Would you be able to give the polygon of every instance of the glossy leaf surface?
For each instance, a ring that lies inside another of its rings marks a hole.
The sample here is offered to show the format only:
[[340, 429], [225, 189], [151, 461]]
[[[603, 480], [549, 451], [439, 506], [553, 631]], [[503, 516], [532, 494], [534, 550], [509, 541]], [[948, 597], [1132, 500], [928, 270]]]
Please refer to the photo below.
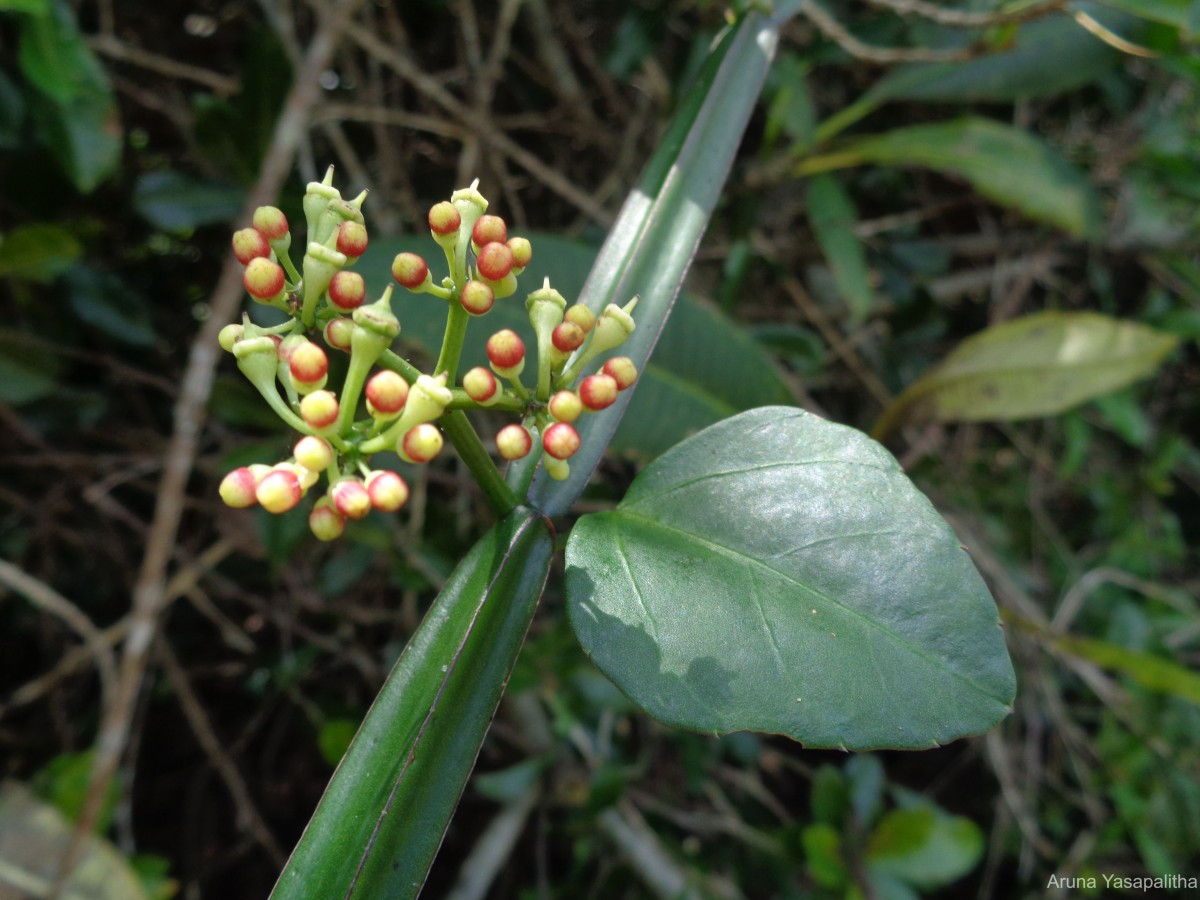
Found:
[[882, 437], [902, 421], [963, 421], [1014, 420], [1056, 414], [1150, 375], [1177, 344], [1179, 339], [1136, 322], [1119, 320], [1099, 313], [1046, 311], [996, 325], [961, 343], [944, 361], [913, 384], [887, 408], [872, 432]]
[[570, 534], [566, 570], [569, 617], [588, 655], [640, 707], [667, 724], [713, 733], [746, 730], [780, 733], [816, 747], [927, 747], [988, 729], [1008, 713], [1015, 682], [991, 596], [953, 533], [886, 450], [859, 432], [790, 407], [754, 409], [711, 427], [670, 451], [642, 472], [616, 510], [584, 516]]
[[373, 704], [273, 892], [273, 898], [414, 897], [418, 893], [468, 777], [528, 627], [547, 574], [553, 547], [551, 532], [540, 516], [522, 507], [496, 525], [461, 562], [412, 639]]

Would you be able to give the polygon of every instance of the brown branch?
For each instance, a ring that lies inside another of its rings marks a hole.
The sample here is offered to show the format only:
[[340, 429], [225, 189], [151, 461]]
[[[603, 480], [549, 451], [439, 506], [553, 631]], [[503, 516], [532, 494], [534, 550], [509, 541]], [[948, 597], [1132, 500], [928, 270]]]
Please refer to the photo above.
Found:
[[826, 37], [833, 41], [852, 57], [874, 63], [889, 64], [908, 62], [949, 62], [966, 60], [976, 55], [977, 51], [970, 48], [945, 51], [922, 48], [882, 48], [864, 43], [815, 0], [803, 0], [798, 10]]

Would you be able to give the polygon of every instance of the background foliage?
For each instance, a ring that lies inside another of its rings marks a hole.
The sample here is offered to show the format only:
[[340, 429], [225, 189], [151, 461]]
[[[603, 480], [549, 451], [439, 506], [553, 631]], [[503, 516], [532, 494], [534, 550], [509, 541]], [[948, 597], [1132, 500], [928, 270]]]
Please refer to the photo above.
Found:
[[[547, 596], [429, 886], [433, 896], [673, 896], [687, 886], [711, 896], [844, 896], [863, 885], [880, 897], [1040, 895], [1050, 873], [1194, 874], [1200, 812], [1199, 610], [1200, 434], [1197, 80], [1194, 3], [1061, 4], [1026, 22], [895, 13], [892, 3], [808, 3], [789, 29], [700, 259], [601, 475], [577, 511], [609, 510], [640, 468], [685, 434], [749, 406], [791, 404], [880, 435], [956, 529], [999, 601], [1020, 680], [1016, 713], [991, 734], [920, 754], [807, 752], [785, 738], [677, 733], [644, 717], [581, 655], [559, 596]], [[105, 650], [127, 637], [132, 599], [158, 532], [163, 471], [186, 399], [185, 362], [219, 291], [230, 225], [254, 186], [323, 6], [281, 2], [169, 5], [0, 0], [0, 416], [0, 577], [0, 760], [0, 845], [50, 804], [61, 812], [27, 853], [0, 852], [2, 872], [36, 887], [84, 801], [105, 680]], [[86, 860], [126, 897], [130, 862], [148, 896], [265, 896], [379, 683], [458, 557], [491, 520], [452, 458], [414, 475], [410, 513], [364, 520], [336, 547], [315, 546], [300, 515], [261, 518], [222, 508], [214, 486], [230, 465], [276, 457], [284, 441], [227, 360], [218, 367], [168, 569], [167, 608], [133, 710], [127, 753]], [[321, 77], [290, 181], [277, 199], [287, 209], [330, 160], [351, 193], [369, 186], [370, 276], [417, 233], [427, 207], [476, 175], [568, 298], [578, 290], [606, 228], [724, 17], [709, 3], [583, 4], [516, 0], [486, 8], [467, 3], [371, 4], [354, 14]], [[397, 304], [412, 354], [427, 353], [436, 337], [418, 309]]]

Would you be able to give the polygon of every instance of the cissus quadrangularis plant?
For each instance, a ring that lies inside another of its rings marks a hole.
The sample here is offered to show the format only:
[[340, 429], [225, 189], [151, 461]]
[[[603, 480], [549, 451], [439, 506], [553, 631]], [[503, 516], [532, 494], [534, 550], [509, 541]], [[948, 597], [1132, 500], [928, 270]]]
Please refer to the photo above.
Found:
[[[273, 897], [416, 896], [474, 763], [548, 575], [555, 545], [553, 520], [568, 512], [602, 455], [661, 330], [715, 203], [771, 58], [784, 12], [749, 11], [723, 33], [605, 244], [576, 305], [545, 284], [518, 298], [516, 277], [537, 248], [508, 235], [473, 185], [430, 211], [431, 238], [444, 250], [448, 274], [438, 282], [422, 257], [401, 253], [391, 271], [400, 287], [447, 302], [445, 338], [433, 373], [420, 373], [389, 348], [401, 325], [389, 290], [371, 304], [350, 262], [368, 241], [359, 198], [346, 202], [328, 179], [308, 186], [306, 250], [300, 270], [288, 258], [291, 230], [267, 207], [234, 240], [251, 296], [291, 313], [277, 329], [232, 325], [221, 338], [273, 410], [300, 432], [292, 457], [275, 465], [234, 471], [221, 486], [226, 502], [283, 511], [317, 490], [309, 524], [318, 538], [335, 539], [347, 518], [402, 506], [406, 490], [396, 474], [371, 468], [371, 454], [391, 449], [416, 462], [435, 457], [445, 434], [477, 479], [500, 519], [459, 564], [383, 686], [276, 885]], [[715, 734], [748, 729], [784, 734], [813, 747], [925, 748], [986, 730], [1008, 713], [1016, 686], [994, 603], [955, 535], [883, 447], [856, 431], [789, 407], [765, 407], [734, 416], [684, 441], [645, 469], [616, 509], [581, 517], [566, 542], [566, 589], [569, 618], [587, 654], [637, 705], [666, 723]], [[488, 339], [489, 368], [457, 372], [468, 321], [500, 303], [524, 302], [536, 336], [536, 360], [512, 332], [498, 331]], [[481, 406], [508, 410], [518, 419], [497, 436], [496, 455], [508, 465], [503, 477], [464, 414]], [[345, 383], [331, 390], [318, 329], [328, 347], [351, 353]]]

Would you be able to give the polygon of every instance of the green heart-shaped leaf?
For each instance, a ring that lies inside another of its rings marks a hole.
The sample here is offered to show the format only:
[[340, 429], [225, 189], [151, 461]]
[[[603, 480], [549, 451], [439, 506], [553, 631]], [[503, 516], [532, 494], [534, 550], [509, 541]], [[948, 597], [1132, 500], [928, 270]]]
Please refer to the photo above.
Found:
[[1007, 715], [1014, 692], [1014, 677], [990, 594], [955, 535], [885, 449], [859, 432], [792, 408], [766, 407], [731, 417], [682, 443], [644, 470], [616, 510], [585, 516], [575, 526], [566, 551], [569, 616], [585, 651], [634, 702], [663, 722], [706, 732], [749, 730], [786, 734], [810, 746], [922, 748], [983, 731]]

